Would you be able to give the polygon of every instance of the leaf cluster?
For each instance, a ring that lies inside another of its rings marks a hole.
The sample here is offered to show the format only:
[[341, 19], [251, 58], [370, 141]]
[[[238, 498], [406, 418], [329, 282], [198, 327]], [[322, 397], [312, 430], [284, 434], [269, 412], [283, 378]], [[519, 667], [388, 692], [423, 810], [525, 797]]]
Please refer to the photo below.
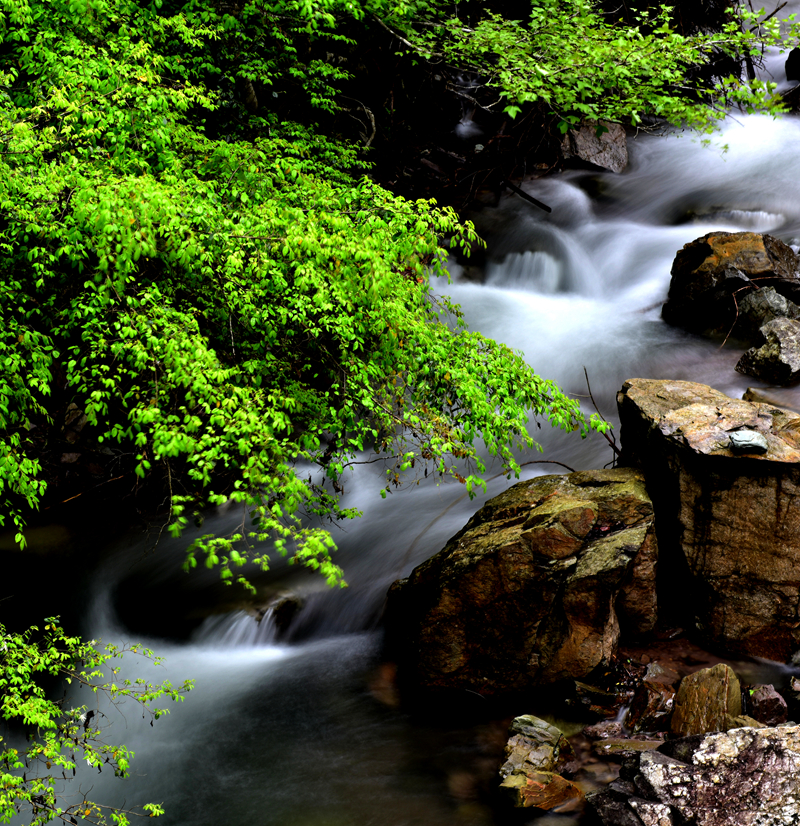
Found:
[[[66, 633], [55, 618], [48, 618], [41, 632], [34, 626], [21, 634], [9, 632], [0, 624], [0, 717], [26, 732], [28, 745], [22, 750], [0, 736], [0, 822], [7, 823], [17, 814], [24, 813], [32, 824], [46, 824], [57, 818], [65, 823], [76, 823], [80, 820], [97, 824], [112, 823], [125, 826], [133, 815], [157, 816], [164, 812], [159, 804], [146, 804], [139, 810], [128, 811], [106, 807], [90, 800], [82, 792], [68, 798], [59, 791], [59, 782], [74, 778], [79, 760], [100, 771], [110, 771], [119, 777], [127, 777], [134, 754], [125, 746], [107, 742], [104, 735], [110, 723], [99, 702], [102, 697], [114, 705], [131, 699], [152, 722], [170, 711], [155, 704], [166, 698], [178, 703], [193, 686], [190, 680], [176, 687], [168, 681], [158, 684], [120, 678], [117, 662], [124, 654], [137, 654], [159, 664], [151, 651], [138, 645], [120, 647], [108, 644], [102, 651], [95, 648], [96, 641], [87, 642]], [[91, 696], [90, 703], [74, 706], [66, 691], [60, 699], [52, 699], [43, 684], [54, 679], [61, 681], [71, 690], [81, 687]]]
[[[242, 529], [227, 537], [203, 536], [191, 546], [186, 565], [219, 565], [228, 582], [249, 558], [266, 567], [268, 555], [253, 550], [253, 542], [267, 542], [338, 583], [329, 532], [300, 521], [303, 514], [337, 518], [356, 515], [339, 504], [345, 470], [369, 452], [388, 461], [385, 494], [415, 464], [460, 480], [472, 491], [484, 469], [477, 445], [483, 443], [509, 473], [519, 470], [513, 448], [534, 446], [526, 426], [532, 413], [568, 430], [589, 428], [576, 402], [533, 372], [520, 355], [464, 328], [458, 307], [431, 292], [430, 277], [442, 274], [447, 248], [468, 251], [479, 239], [452, 210], [394, 196], [367, 177], [358, 147], [267, 111], [240, 129], [232, 115], [226, 137], [215, 136], [238, 84], [257, 76], [262, 87], [279, 82], [322, 110], [335, 106], [328, 85], [341, 76], [300, 52], [336, 35], [339, 15], [358, 20], [386, 10], [383, 4], [313, 3], [246, 4], [233, 8], [196, 2], [177, 8], [118, 0], [54, 0], [50, 3], [4, 0], [0, 39], [6, 73], [0, 100], [0, 301], [6, 382], [0, 401], [0, 461], [6, 462], [1, 491], [22, 543], [20, 500], [34, 507], [44, 493], [41, 456], [64, 449], [53, 388], [86, 418], [80, 449], [119, 457], [117, 469], [135, 485], [163, 486], [175, 535], [206, 506], [232, 502], [243, 507]], [[321, 467], [321, 483], [303, 469]]]

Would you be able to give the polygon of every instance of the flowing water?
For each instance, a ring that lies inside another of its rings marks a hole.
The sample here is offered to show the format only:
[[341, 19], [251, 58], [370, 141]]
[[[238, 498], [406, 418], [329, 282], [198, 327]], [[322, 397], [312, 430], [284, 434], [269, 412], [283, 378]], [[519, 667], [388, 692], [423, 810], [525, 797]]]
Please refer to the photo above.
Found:
[[[131, 539], [114, 549], [94, 576], [85, 617], [85, 633], [106, 639], [142, 638], [167, 659], [160, 670], [132, 660], [124, 665], [130, 674], [177, 681], [193, 677], [198, 686], [183, 705], [151, 727], [131, 709], [112, 714], [112, 736], [136, 750], [132, 778], [125, 782], [84, 770], [78, 780], [107, 803], [162, 801], [168, 811], [164, 822], [184, 826], [256, 825], [261, 826], [434, 826], [508, 823], [475, 801], [469, 784], [496, 749], [496, 732], [462, 719], [456, 711], [433, 720], [414, 718], [379, 701], [382, 686], [374, 681], [380, 640], [376, 626], [388, 585], [441, 547], [484, 500], [468, 501], [459, 485], [436, 485], [431, 478], [379, 499], [380, 471], [361, 468], [348, 482], [348, 497], [365, 511], [362, 519], [335, 531], [350, 588], [330, 591], [300, 570], [278, 565], [261, 586], [301, 594], [306, 603], [280, 643], [268, 615], [259, 624], [239, 606], [203, 621], [202, 612], [233, 597], [206, 574], [180, 574], [180, 546], [170, 539], [150, 555], [145, 540]], [[659, 319], [674, 255], [681, 246], [708, 231], [751, 229], [770, 232], [792, 244], [800, 241], [800, 120], [730, 119], [710, 148], [688, 137], [632, 140], [630, 168], [622, 175], [573, 172], [524, 184], [526, 190], [554, 209], [549, 216], [514, 195], [476, 217], [493, 238], [482, 284], [468, 279], [454, 264], [452, 285], [439, 285], [461, 303], [470, 326], [523, 351], [535, 369], [573, 393], [585, 393], [584, 366], [600, 410], [613, 421], [616, 392], [627, 377], [668, 377], [701, 381], [736, 396], [754, 382], [733, 372], [740, 353], [669, 328]], [[545, 448], [544, 457], [578, 468], [602, 467], [613, 458], [605, 440], [550, 431], [546, 424], [534, 432]], [[177, 604], [193, 631], [178, 643], [170, 609]], [[222, 511], [203, 530], [230, 527], [238, 516]], [[562, 470], [549, 465], [527, 465], [523, 477]], [[495, 495], [509, 483], [503, 477], [490, 482], [488, 495]], [[569, 817], [550, 816], [540, 824], [570, 823]]]

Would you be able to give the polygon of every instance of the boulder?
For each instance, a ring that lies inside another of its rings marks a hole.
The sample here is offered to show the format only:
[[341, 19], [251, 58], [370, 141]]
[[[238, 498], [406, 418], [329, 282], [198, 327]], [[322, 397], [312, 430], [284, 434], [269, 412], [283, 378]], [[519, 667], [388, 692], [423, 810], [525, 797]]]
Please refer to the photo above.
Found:
[[[621, 417], [622, 463], [643, 470], [658, 518], [657, 531], [662, 560], [659, 586], [663, 609], [669, 603], [678, 623], [694, 623], [711, 643], [734, 653], [786, 661], [800, 646], [800, 626], [797, 621], [797, 606], [800, 601], [800, 424], [798, 414], [767, 404], [730, 398], [707, 386], [690, 382], [634, 379], [626, 382], [617, 398]], [[767, 442], [767, 451], [741, 453], [732, 449], [730, 435], [742, 431], [758, 432]]]
[[680, 737], [717, 731], [726, 731], [733, 726], [733, 720], [742, 714], [741, 689], [739, 681], [732, 669], [727, 664], [720, 664], [710, 668], [701, 670], [684, 678], [681, 683], [674, 701], [674, 709], [671, 720], [670, 729], [673, 736]]
[[[668, 323], [698, 333], [725, 335], [732, 331], [735, 336], [747, 338], [759, 329], [758, 318], [766, 313], [771, 321], [779, 311], [780, 300], [776, 298], [770, 303], [766, 298], [746, 300], [748, 295], [764, 287], [770, 287], [792, 305], [787, 305], [788, 314], [800, 314], [795, 304], [800, 302], [800, 261], [790, 247], [774, 237], [750, 232], [713, 232], [691, 242], [681, 249], [674, 260], [668, 298], [662, 309], [662, 317]], [[744, 302], [745, 312], [739, 311]]]
[[655, 590], [656, 548], [651, 504], [640, 472], [629, 468], [540, 477], [516, 484], [485, 504], [444, 549], [391, 587], [385, 616], [387, 650], [399, 662], [401, 679], [406, 685], [446, 689], [467, 689], [484, 694], [514, 692], [568, 678], [581, 678], [612, 658], [622, 627], [635, 634], [647, 633], [656, 620]]
[[785, 385], [800, 381], [800, 321], [784, 318], [777, 318], [761, 326], [761, 333], [765, 343], [758, 347], [753, 347], [745, 352], [735, 366], [737, 372], [755, 377], [772, 384]]
[[678, 742], [686, 745], [686, 760], [681, 760], [664, 753], [676, 748], [672, 743], [636, 756], [624, 767], [633, 780], [616, 782], [609, 788], [588, 795], [587, 800], [602, 823], [611, 826], [638, 823], [630, 815], [646, 826], [674, 826], [689, 823], [699, 826], [796, 826], [800, 821], [800, 785], [796, 780], [800, 767], [800, 726], [775, 729], [740, 728], [726, 733], [711, 734]]
[[620, 124], [602, 121], [599, 127], [596, 121], [588, 120], [582, 123], [579, 129], [569, 130], [562, 142], [562, 153], [565, 158], [574, 158], [614, 172], [622, 172], [628, 164], [627, 139], [624, 127]]
[[788, 708], [785, 700], [772, 685], [761, 685], [753, 687], [749, 698], [748, 705], [751, 717], [768, 726], [775, 726], [786, 722], [788, 718]]
[[525, 715], [514, 719], [509, 730], [509, 738], [505, 748], [506, 761], [500, 769], [501, 789], [516, 807], [525, 808], [532, 807], [548, 810], [581, 801], [584, 795], [575, 785], [556, 773], [560, 766], [574, 756], [573, 749], [559, 729], [532, 715]]

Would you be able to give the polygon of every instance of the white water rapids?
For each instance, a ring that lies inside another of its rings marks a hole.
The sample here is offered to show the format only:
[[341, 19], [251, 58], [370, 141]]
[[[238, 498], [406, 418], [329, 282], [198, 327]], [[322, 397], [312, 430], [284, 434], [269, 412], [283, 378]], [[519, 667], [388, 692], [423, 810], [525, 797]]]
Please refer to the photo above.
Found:
[[[306, 599], [288, 642], [276, 643], [267, 622], [262, 628], [243, 612], [208, 620], [188, 643], [147, 640], [167, 660], [164, 669], [150, 669], [132, 660], [124, 666], [129, 674], [176, 681], [192, 676], [198, 687], [179, 708], [152, 728], [132, 709], [115, 718], [111, 736], [136, 750], [132, 778], [125, 782], [86, 771], [78, 780], [95, 796], [115, 804], [156, 801], [166, 805], [165, 823], [186, 826], [448, 826], [498, 823], [490, 811], [460, 792], [456, 777], [475, 759], [477, 734], [455, 718], [421, 722], [380, 704], [367, 689], [379, 642], [375, 626], [388, 585], [441, 547], [484, 500], [468, 501], [458, 485], [436, 486], [432, 478], [379, 499], [380, 470], [362, 470], [349, 481], [349, 496], [365, 511], [362, 519], [335, 532], [350, 588], [329, 592], [309, 575], [278, 565], [272, 579], [279, 587], [299, 591]], [[660, 305], [666, 297], [672, 260], [680, 246], [712, 230], [754, 229], [796, 244], [800, 238], [800, 120], [739, 117], [707, 149], [690, 137], [631, 140], [631, 167], [621, 175], [574, 172], [525, 184], [526, 190], [553, 208], [551, 217], [514, 195], [480, 217], [494, 238], [484, 284], [468, 282], [455, 266], [449, 292], [463, 307], [470, 326], [523, 352], [536, 370], [572, 393], [585, 393], [585, 366], [600, 410], [613, 421], [616, 392], [627, 377], [668, 377], [701, 381], [736, 396], [753, 383], [732, 370], [741, 352], [671, 329], [660, 320]], [[180, 591], [202, 608], [209, 577], [180, 574], [180, 547], [170, 540], [148, 557], [133, 540], [96, 574], [94, 604], [85, 621], [88, 635], [110, 639], [142, 637], [133, 617], [149, 615], [157, 628], [163, 600]], [[578, 468], [600, 467], [612, 460], [610, 449], [600, 437], [582, 442], [576, 435], [550, 431], [546, 424], [535, 433], [545, 447], [544, 457]], [[554, 465], [526, 466], [525, 476], [562, 471]], [[223, 512], [204, 527], [221, 529], [235, 518]], [[489, 496], [509, 484], [503, 477], [489, 484]], [[120, 589], [127, 581], [126, 611], [119, 610]], [[553, 816], [539, 824], [571, 822]]]

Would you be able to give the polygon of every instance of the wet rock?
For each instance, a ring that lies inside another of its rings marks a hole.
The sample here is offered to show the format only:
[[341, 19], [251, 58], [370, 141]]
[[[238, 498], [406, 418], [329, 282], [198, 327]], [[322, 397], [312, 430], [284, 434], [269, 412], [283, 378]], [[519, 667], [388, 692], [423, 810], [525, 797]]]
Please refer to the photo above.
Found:
[[272, 618], [275, 625], [279, 632], [285, 631], [289, 626], [297, 614], [303, 607], [305, 603], [301, 597], [294, 593], [280, 594], [270, 603], [269, 608], [272, 612]]
[[[662, 558], [661, 592], [665, 599], [677, 593], [675, 622], [694, 624], [712, 644], [735, 653], [785, 661], [800, 647], [800, 633], [795, 612], [800, 598], [800, 471], [800, 426], [798, 414], [767, 404], [734, 399], [706, 386], [690, 382], [635, 379], [626, 382], [618, 398], [621, 422], [622, 463], [643, 469], [657, 515], [658, 545], [669, 554]], [[757, 431], [769, 445], [766, 453], [738, 455], [731, 449], [730, 434], [743, 430]]]
[[792, 390], [786, 390], [770, 388], [769, 390], [758, 388], [748, 387], [742, 397], [746, 401], [761, 403], [783, 408], [791, 412], [800, 413], [800, 405], [797, 400], [796, 395]]
[[88, 419], [84, 412], [75, 403], [71, 403], [66, 409], [63, 432], [67, 441], [73, 444], [78, 441], [81, 432], [87, 423]]
[[735, 368], [738, 372], [755, 377], [773, 384], [784, 385], [800, 381], [800, 322], [785, 318], [777, 318], [761, 327], [761, 332], [766, 341], [762, 346], [751, 348], [743, 354]]
[[665, 744], [656, 751], [644, 752], [638, 758], [638, 768], [629, 771], [636, 794], [629, 793], [630, 786], [621, 786], [588, 796], [587, 800], [604, 824], [634, 823], [624, 818], [633, 812], [645, 824], [661, 822], [647, 819], [652, 815], [660, 817], [668, 824], [690, 823], [696, 826], [795, 826], [800, 820], [800, 786], [797, 782], [797, 772], [800, 767], [800, 727], [785, 727], [777, 729], [740, 728], [724, 733], [711, 734], [677, 741], [685, 760], [677, 759], [663, 752], [676, 747], [674, 743]]
[[609, 739], [596, 742], [593, 746], [593, 750], [598, 754], [604, 757], [614, 759], [621, 759], [643, 751], [653, 750], [659, 747], [663, 742], [663, 740], [657, 739], [636, 739], [625, 738], [621, 739]]
[[588, 739], [593, 740], [622, 739], [624, 736], [624, 727], [622, 722], [606, 720], [583, 728], [583, 733]]
[[670, 730], [674, 736], [681, 737], [715, 731], [724, 731], [731, 727], [732, 719], [742, 714], [741, 689], [739, 681], [732, 669], [724, 663], [708, 669], [703, 669], [684, 678], [681, 683], [675, 698]]
[[676, 692], [672, 685], [680, 679], [677, 674], [656, 664], [651, 664], [635, 694], [625, 718], [625, 724], [631, 731], [665, 731], [669, 726], [669, 719], [672, 712]]
[[415, 569], [408, 579], [392, 585], [386, 615], [388, 653], [399, 662], [401, 678], [409, 685], [431, 688], [465, 688], [487, 694], [510, 692], [569, 678], [581, 678], [613, 656], [622, 627], [639, 634], [652, 627], [656, 619], [655, 581], [656, 553], [652, 509], [639, 471], [615, 469], [542, 477], [515, 485], [488, 502], [447, 545], [445, 549]]
[[[791, 248], [772, 236], [748, 232], [713, 232], [686, 245], [679, 251], [674, 261], [668, 299], [662, 309], [662, 316], [667, 323], [698, 333], [726, 335], [731, 331], [737, 336], [746, 336], [755, 332], [758, 315], [763, 311], [768, 315], [773, 312], [768, 301], [744, 301], [750, 293], [764, 287], [771, 287], [780, 295], [794, 303], [800, 300], [800, 262]], [[737, 320], [737, 304], [745, 302], [746, 310]]]
[[632, 798], [630, 802], [631, 807], [639, 816], [644, 826], [674, 826], [675, 821], [673, 820], [671, 808], [665, 804], [655, 803], [637, 798]]
[[535, 772], [526, 776], [519, 774], [511, 775], [502, 782], [501, 789], [512, 801], [515, 806], [521, 808], [536, 808], [546, 811], [557, 809], [572, 808], [571, 804], [580, 804], [584, 797], [583, 793], [577, 785], [561, 776], [550, 772]]
[[731, 718], [728, 725], [728, 730], [745, 727], [750, 728], [762, 728], [766, 727], [764, 724], [748, 715], [739, 715], [739, 716]]
[[524, 808], [533, 807], [548, 810], [580, 801], [583, 796], [578, 787], [558, 774], [557, 769], [574, 759], [574, 753], [569, 743], [559, 729], [531, 714], [515, 718], [510, 727], [509, 736], [505, 749], [506, 761], [500, 769], [501, 789], [512, 801], [515, 806]]
[[750, 715], [763, 724], [770, 726], [775, 726], [788, 721], [788, 708], [785, 700], [772, 685], [760, 685], [754, 687], [750, 695], [748, 703]]
[[562, 143], [562, 153], [565, 158], [576, 158], [602, 168], [615, 172], [622, 172], [628, 163], [627, 141], [624, 127], [617, 123], [601, 122], [599, 135], [597, 121], [586, 120], [577, 130], [570, 130], [565, 136]]
[[785, 69], [787, 80], [800, 80], [800, 48], [796, 47], [789, 51], [785, 64]]
[[505, 748], [506, 761], [500, 769], [501, 778], [505, 779], [515, 773], [528, 774], [539, 771], [550, 772], [554, 771], [558, 762], [562, 746], [569, 748], [568, 743], [559, 729], [543, 720], [532, 715], [524, 715], [514, 719], [509, 730], [509, 738]]
[[615, 691], [607, 691], [580, 681], [575, 681], [574, 685], [575, 695], [575, 700], [574, 704], [587, 710], [592, 714], [605, 718], [615, 715], [626, 699]]
[[759, 340], [761, 327], [777, 318], [786, 318], [795, 319], [800, 318], [800, 307], [780, 294], [773, 287], [763, 287], [746, 293], [742, 299], [737, 301], [738, 308], [737, 331], [738, 336], [746, 340]]
[[613, 788], [607, 788], [587, 795], [587, 802], [603, 826], [645, 826], [631, 805], [632, 796], [624, 791]]

